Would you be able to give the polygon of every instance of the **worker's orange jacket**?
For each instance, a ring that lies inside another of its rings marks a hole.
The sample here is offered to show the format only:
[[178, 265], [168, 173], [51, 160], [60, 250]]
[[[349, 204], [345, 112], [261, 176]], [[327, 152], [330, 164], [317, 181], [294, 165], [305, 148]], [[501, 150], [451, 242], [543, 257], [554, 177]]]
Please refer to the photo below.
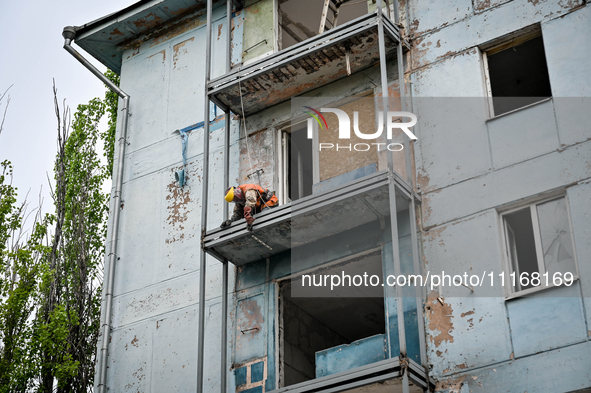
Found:
[[270, 191], [255, 184], [244, 184], [238, 186], [242, 191], [245, 198], [245, 202], [239, 202], [235, 203], [234, 210], [231, 219], [232, 221], [236, 221], [244, 217], [244, 206], [250, 207], [253, 211], [253, 214], [259, 213], [266, 208], [269, 208], [278, 204], [278, 198], [273, 194], [269, 199]]

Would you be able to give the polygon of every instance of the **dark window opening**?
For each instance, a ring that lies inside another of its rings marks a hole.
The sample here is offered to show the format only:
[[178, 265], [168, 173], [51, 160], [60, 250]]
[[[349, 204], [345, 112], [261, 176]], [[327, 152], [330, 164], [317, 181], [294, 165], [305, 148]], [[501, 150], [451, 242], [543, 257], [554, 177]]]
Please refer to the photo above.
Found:
[[293, 130], [287, 134], [288, 174], [288, 198], [293, 201], [312, 194], [313, 176], [312, 140], [307, 138], [307, 130], [305, 127]]
[[[320, 366], [316, 362], [318, 352], [354, 342], [358, 340], [385, 333], [384, 297], [302, 297], [292, 296], [292, 285], [301, 285], [301, 280], [286, 281], [281, 285], [279, 294], [280, 300], [280, 386], [283, 387], [317, 378]], [[381, 255], [369, 258], [372, 269], [377, 269], [381, 272]], [[335, 353], [342, 349], [335, 349]]]
[[[287, 48], [318, 34], [320, 29], [324, 0], [279, 0], [279, 16], [281, 35], [281, 49]], [[367, 13], [368, 9], [367, 2], [363, 1], [331, 0], [327, 13], [324, 31], [330, 30], [334, 25], [338, 26], [343, 24]]]
[[539, 101], [552, 96], [542, 36], [540, 36], [523, 43], [495, 53], [487, 55], [489, 79], [493, 100], [494, 114], [499, 115]]
[[[534, 272], [538, 272], [538, 262], [536, 252], [536, 248], [530, 208], [528, 208], [509, 214], [505, 215], [505, 221], [507, 230], [509, 254], [511, 261], [512, 269], [518, 276], [522, 273], [526, 273], [529, 275]], [[515, 289], [526, 289], [532, 287], [530, 283], [528, 287], [523, 286]]]

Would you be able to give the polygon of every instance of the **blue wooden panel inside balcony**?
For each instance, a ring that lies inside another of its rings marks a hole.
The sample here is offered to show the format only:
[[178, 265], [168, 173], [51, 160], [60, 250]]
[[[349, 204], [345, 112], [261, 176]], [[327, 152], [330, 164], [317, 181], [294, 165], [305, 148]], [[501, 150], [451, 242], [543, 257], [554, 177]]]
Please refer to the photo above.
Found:
[[351, 344], [346, 344], [316, 352], [315, 356], [316, 378], [322, 377], [377, 362], [387, 358], [386, 338], [384, 334], [379, 334], [352, 342]]

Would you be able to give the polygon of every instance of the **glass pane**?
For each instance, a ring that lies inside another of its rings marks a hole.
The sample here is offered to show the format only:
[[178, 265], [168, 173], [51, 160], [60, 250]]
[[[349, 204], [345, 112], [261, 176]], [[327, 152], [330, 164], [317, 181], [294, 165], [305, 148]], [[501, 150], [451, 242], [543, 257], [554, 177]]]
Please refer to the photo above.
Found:
[[550, 278], [554, 272], [570, 272], [576, 275], [572, 237], [566, 206], [566, 200], [563, 198], [537, 205], [537, 209], [543, 253], [546, 270], [550, 275]]
[[[515, 240], [515, 233], [507, 221], [506, 226], [507, 224], [508, 248], [508, 252], [511, 262], [512, 270], [518, 274], [520, 274], [519, 269], [517, 254], [517, 250]], [[519, 291], [520, 289], [519, 280], [515, 280], [516, 284], [513, 291]]]

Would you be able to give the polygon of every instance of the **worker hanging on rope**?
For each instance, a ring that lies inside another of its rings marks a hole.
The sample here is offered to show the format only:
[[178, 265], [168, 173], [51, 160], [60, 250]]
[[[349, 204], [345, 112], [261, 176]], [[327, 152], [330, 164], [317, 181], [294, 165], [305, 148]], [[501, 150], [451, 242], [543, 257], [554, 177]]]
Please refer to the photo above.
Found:
[[226, 189], [224, 199], [228, 202], [234, 202], [235, 204], [232, 216], [221, 224], [220, 228], [225, 228], [231, 225], [232, 222], [244, 218], [247, 223], [247, 228], [250, 232], [255, 219], [252, 215], [259, 213], [265, 209], [273, 207], [278, 204], [278, 199], [273, 192], [254, 184], [245, 184], [235, 187], [230, 187]]

